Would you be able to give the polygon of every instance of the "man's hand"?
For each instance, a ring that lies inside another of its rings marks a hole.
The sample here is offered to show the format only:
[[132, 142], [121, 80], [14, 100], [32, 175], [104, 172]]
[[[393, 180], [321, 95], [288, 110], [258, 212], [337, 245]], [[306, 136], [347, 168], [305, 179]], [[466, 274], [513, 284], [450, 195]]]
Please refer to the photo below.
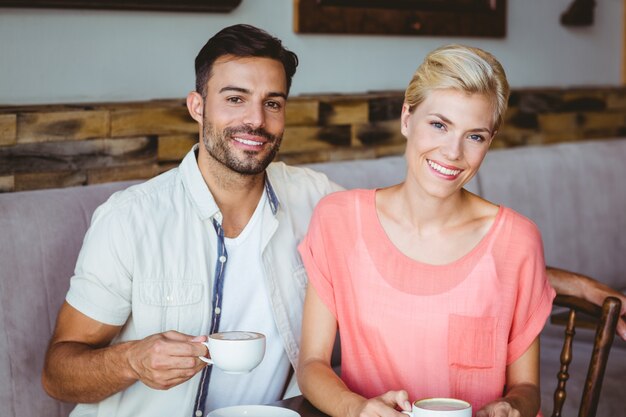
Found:
[[207, 337], [196, 337], [173, 331], [153, 335], [141, 340], [135, 340], [112, 344], [122, 327], [105, 324], [92, 319], [75, 309], [66, 302], [60, 310], [54, 334], [47, 352], [42, 377], [43, 387], [50, 396], [65, 402], [84, 403], [93, 403], [101, 401], [139, 381], [154, 389], [168, 389], [188, 380], [206, 365], [197, 356], [207, 355], [207, 348], [200, 343]]
[[182, 383], [191, 378], [207, 364], [197, 357], [206, 355], [207, 348], [199, 342], [205, 341], [206, 337], [194, 337], [174, 331], [170, 331], [153, 335], [135, 343], [127, 352], [127, 360], [137, 379], [153, 389], [166, 390]]
[[618, 322], [616, 332], [624, 340], [626, 340], [626, 296], [623, 294], [596, 280], [587, 276], [564, 270], [550, 267], [547, 267], [547, 274], [551, 284], [558, 294], [575, 296], [597, 305], [601, 306], [605, 298], [611, 296], [620, 299], [622, 304], [620, 318]]
[[624, 340], [626, 340], [626, 296], [623, 294], [597, 281], [587, 277], [584, 277], [588, 279], [585, 281], [586, 289], [584, 299], [600, 306], [601, 306], [605, 298], [610, 296], [617, 298], [621, 301], [621, 305], [620, 318], [617, 323], [616, 334]]

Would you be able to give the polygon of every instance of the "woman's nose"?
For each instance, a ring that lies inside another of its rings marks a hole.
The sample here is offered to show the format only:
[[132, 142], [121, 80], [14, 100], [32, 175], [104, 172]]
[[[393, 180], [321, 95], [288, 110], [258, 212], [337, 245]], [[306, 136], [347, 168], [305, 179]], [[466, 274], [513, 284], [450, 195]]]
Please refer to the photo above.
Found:
[[458, 138], [453, 138], [447, 142], [442, 148], [442, 153], [448, 160], [454, 161], [460, 159], [463, 153], [462, 148], [462, 139]]

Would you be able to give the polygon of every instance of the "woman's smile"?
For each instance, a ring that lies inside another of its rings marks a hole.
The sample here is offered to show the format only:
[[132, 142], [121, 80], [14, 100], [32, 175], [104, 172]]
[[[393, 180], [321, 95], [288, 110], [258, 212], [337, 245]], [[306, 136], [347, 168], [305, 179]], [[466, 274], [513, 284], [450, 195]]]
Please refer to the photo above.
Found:
[[427, 158], [427, 162], [431, 169], [437, 174], [445, 179], [451, 180], [455, 180], [463, 170], [441, 164]]

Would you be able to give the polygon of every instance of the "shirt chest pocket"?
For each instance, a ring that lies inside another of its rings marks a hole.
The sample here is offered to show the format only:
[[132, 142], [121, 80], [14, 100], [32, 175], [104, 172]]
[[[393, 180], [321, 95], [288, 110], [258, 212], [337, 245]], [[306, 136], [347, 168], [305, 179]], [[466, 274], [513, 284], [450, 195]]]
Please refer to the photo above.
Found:
[[142, 309], [136, 313], [145, 316], [141, 319], [135, 322], [145, 324], [148, 328], [141, 329], [143, 333], [152, 334], [172, 330], [195, 335], [202, 333], [203, 314], [201, 309], [204, 289], [202, 282], [185, 280], [183, 281], [147, 281], [140, 284], [138, 288], [138, 299]]
[[297, 284], [300, 288], [306, 288], [308, 279], [307, 280], [307, 275], [305, 267], [301, 264], [297, 264], [293, 269], [292, 273], [295, 280]]

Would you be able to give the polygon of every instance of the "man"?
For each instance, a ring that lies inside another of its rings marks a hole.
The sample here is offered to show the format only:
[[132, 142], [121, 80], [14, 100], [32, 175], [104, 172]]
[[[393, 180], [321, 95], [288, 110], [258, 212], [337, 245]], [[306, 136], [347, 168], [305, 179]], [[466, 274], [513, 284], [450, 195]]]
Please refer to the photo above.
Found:
[[[279, 399], [297, 357], [306, 276], [295, 248], [307, 229], [312, 208], [322, 196], [338, 188], [320, 173], [270, 163], [278, 150], [283, 133], [287, 95], [297, 64], [296, 55], [282, 47], [281, 42], [255, 27], [242, 25], [226, 28], [209, 40], [196, 58], [197, 89], [186, 97], [190, 114], [199, 124], [201, 142], [185, 157], [179, 168], [117, 194], [96, 211], [78, 260], [76, 270], [49, 349], [43, 377], [44, 386], [51, 396], [79, 404], [72, 415], [139, 416], [200, 416], [214, 408], [239, 403], [264, 403]], [[246, 376], [227, 375], [197, 359], [207, 354], [203, 336], [220, 330], [252, 330], [266, 334], [268, 343], [265, 358], [259, 367]]]
[[[202, 416], [212, 409], [234, 404], [271, 402], [280, 399], [291, 369], [297, 362], [306, 274], [295, 248], [307, 230], [309, 218], [318, 199], [339, 188], [321, 174], [276, 163], [270, 164], [278, 150], [283, 133], [286, 101], [298, 58], [265, 32], [245, 24], [225, 28], [207, 42], [196, 58], [196, 90], [186, 97], [190, 114], [199, 123], [200, 141], [176, 169], [114, 195], [95, 212], [46, 356], [42, 382], [48, 394], [60, 400], [79, 403], [72, 416]], [[227, 375], [197, 359], [208, 352], [202, 344], [207, 334], [222, 330], [253, 330], [267, 335], [267, 353], [261, 365], [248, 375]]]

